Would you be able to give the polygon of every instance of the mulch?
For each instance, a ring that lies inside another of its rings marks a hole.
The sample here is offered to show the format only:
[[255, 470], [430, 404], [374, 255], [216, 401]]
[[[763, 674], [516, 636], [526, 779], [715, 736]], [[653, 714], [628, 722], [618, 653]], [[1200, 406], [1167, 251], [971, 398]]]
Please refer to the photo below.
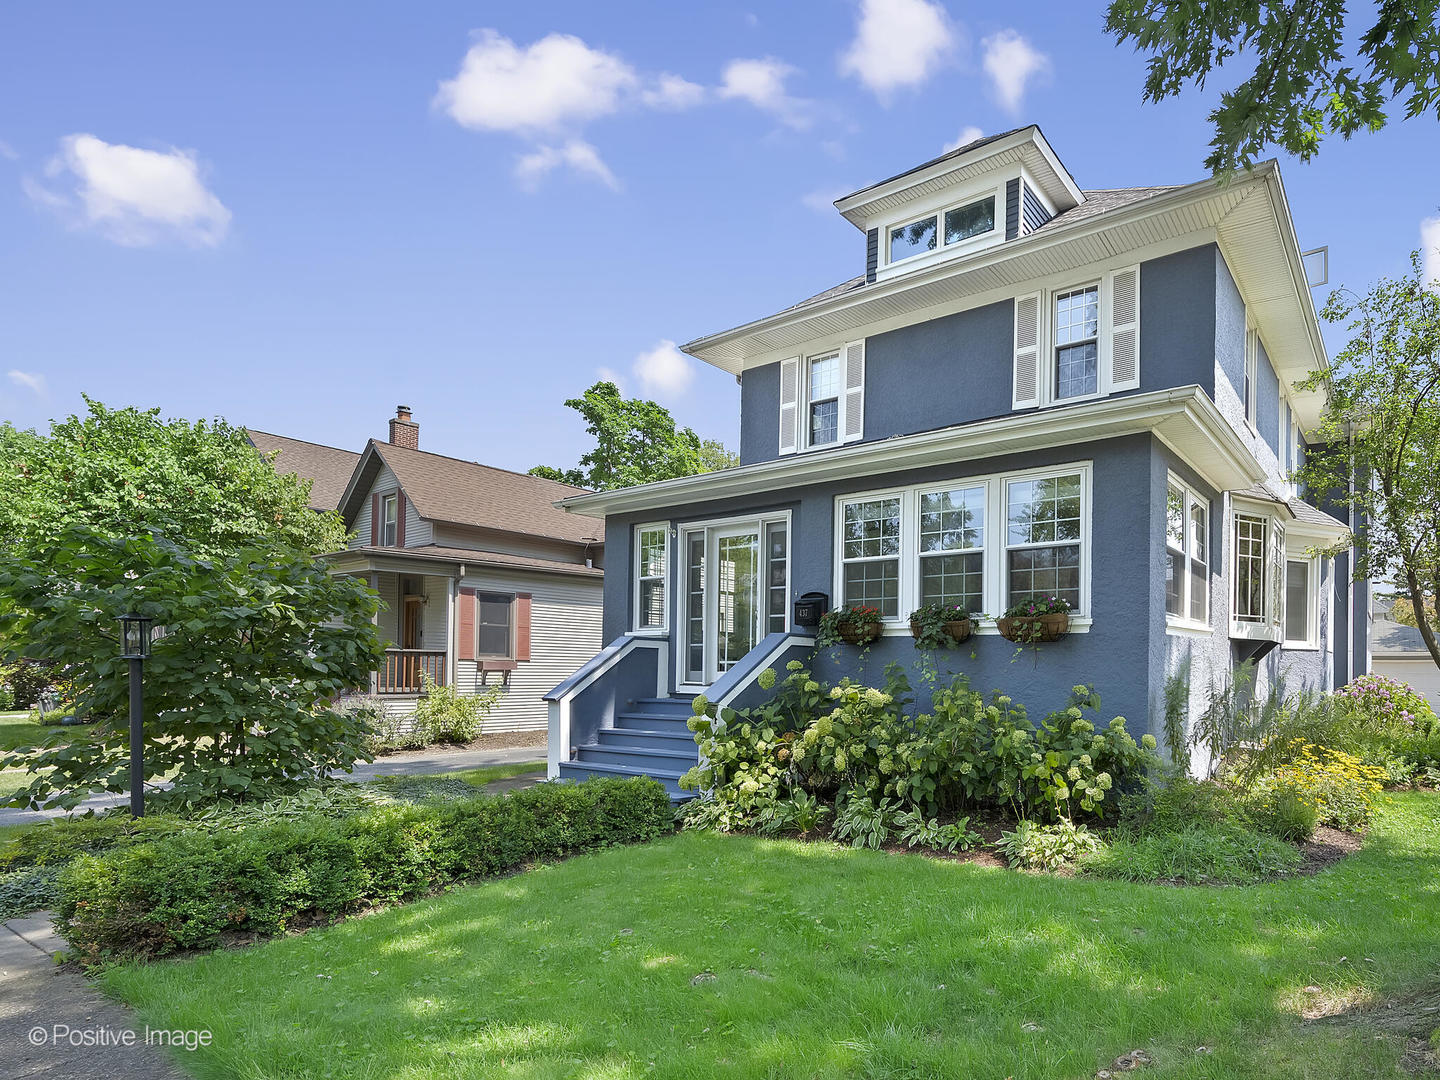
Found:
[[1300, 845], [1302, 859], [1300, 867], [1289, 876], [1302, 876], [1316, 874], [1328, 868], [1347, 856], [1360, 850], [1363, 844], [1363, 835], [1347, 832], [1326, 826], [1318, 826], [1310, 841]]

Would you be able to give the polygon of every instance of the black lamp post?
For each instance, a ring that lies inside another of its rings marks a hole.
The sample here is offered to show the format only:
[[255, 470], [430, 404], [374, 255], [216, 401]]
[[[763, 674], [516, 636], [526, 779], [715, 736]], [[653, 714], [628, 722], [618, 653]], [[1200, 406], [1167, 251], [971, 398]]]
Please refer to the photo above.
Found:
[[138, 818], [144, 815], [143, 768], [142, 672], [143, 662], [150, 655], [152, 619], [135, 614], [128, 614], [117, 619], [121, 625], [121, 645], [120, 658], [129, 660], [130, 742], [130, 776], [132, 817]]

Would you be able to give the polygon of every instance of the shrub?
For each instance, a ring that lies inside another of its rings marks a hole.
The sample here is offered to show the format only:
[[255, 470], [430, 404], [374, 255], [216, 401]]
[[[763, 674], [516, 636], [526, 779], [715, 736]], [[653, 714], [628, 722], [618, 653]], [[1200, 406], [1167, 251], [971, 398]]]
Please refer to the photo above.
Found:
[[941, 824], [938, 819], [926, 819], [919, 810], [909, 810], [896, 814], [896, 825], [899, 839], [909, 847], [923, 846], [952, 853], [958, 850], [970, 850], [980, 842], [981, 836], [968, 828], [969, 818], [963, 817], [951, 823]]
[[1310, 840], [1319, 822], [1320, 812], [1315, 801], [1291, 783], [1278, 782], [1257, 792], [1246, 802], [1245, 815], [1250, 824], [1259, 831], [1281, 840], [1297, 843]]
[[1103, 842], [1084, 825], [1064, 819], [1050, 825], [1042, 825], [1028, 819], [1021, 819], [1013, 831], [1004, 832], [996, 846], [1012, 866], [1050, 871], [1066, 866], [1085, 854], [1102, 850]]
[[482, 796], [441, 806], [390, 806], [336, 820], [315, 816], [236, 829], [192, 830], [159, 841], [77, 858], [60, 876], [57, 926], [84, 959], [156, 956], [184, 949], [214, 947], [229, 933], [272, 934], [299, 926], [327, 922], [370, 905], [402, 901], [460, 881], [511, 870], [533, 860], [554, 858], [603, 845], [652, 839], [671, 829], [672, 809], [662, 785], [650, 779], [598, 779], [574, 785], [541, 785], [502, 796]]
[[1381, 791], [1382, 770], [1362, 763], [1357, 757], [1339, 750], [1315, 746], [1300, 740], [1292, 740], [1284, 749], [1289, 761], [1258, 782], [1257, 789], [1262, 792], [1289, 790], [1295, 797], [1314, 805], [1320, 822], [1348, 831], [1360, 831], [1370, 821], [1372, 804]]
[[162, 814], [132, 820], [127, 814], [101, 817], [78, 817], [48, 821], [22, 831], [7, 845], [0, 849], [0, 871], [34, 867], [63, 865], [81, 855], [95, 854], [167, 838], [185, 830], [188, 824], [182, 819]]
[[431, 734], [431, 741], [462, 743], [471, 742], [481, 734], [485, 720], [504, 692], [501, 686], [490, 686], [479, 693], [463, 694], [453, 685], [438, 685], [426, 674], [422, 673], [423, 695], [418, 703], [413, 718], [416, 728]]
[[0, 706], [6, 709], [26, 709], [36, 705], [42, 692], [58, 686], [58, 668], [52, 664], [27, 659], [23, 659], [11, 664], [0, 664], [0, 683], [10, 690], [10, 703]]
[[58, 898], [58, 879], [61, 868], [50, 866], [38, 866], [0, 874], [0, 922], [26, 915], [36, 910], [50, 907]]
[[1196, 823], [1177, 829], [1113, 837], [1110, 844], [1081, 858], [1081, 871], [1094, 876], [1130, 881], [1181, 881], [1197, 884], [1242, 884], [1292, 871], [1300, 864], [1300, 851], [1279, 839], [1240, 826]]

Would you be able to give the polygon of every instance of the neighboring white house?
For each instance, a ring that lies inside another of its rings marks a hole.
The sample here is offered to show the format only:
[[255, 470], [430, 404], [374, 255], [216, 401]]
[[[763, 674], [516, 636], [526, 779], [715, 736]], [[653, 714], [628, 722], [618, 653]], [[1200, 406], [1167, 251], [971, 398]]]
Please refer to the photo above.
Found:
[[377, 621], [387, 645], [384, 666], [372, 676], [371, 691], [387, 700], [394, 712], [411, 712], [421, 692], [422, 675], [470, 694], [499, 683], [507, 690], [485, 727], [489, 732], [543, 730], [548, 718], [542, 695], [577, 669], [600, 648], [604, 524], [560, 511], [553, 503], [583, 489], [418, 449], [418, 426], [403, 405], [391, 421], [389, 441], [371, 440], [360, 454], [251, 430], [251, 442], [264, 453], [276, 452], [275, 468], [313, 479], [312, 502], [330, 496], [352, 534], [349, 548], [326, 556], [334, 572], [367, 577], [384, 602]]
[[1398, 623], [1392, 619], [1389, 600], [1377, 594], [1373, 609], [1373, 621], [1370, 634], [1371, 668], [1373, 672], [1405, 683], [1426, 696], [1433, 708], [1440, 712], [1440, 670], [1426, 648], [1417, 628]]

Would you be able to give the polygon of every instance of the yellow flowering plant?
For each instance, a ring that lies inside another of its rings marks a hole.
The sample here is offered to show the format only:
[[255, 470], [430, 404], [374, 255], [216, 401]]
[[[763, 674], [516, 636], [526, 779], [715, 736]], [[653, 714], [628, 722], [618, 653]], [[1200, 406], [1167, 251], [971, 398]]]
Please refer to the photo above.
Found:
[[1260, 779], [1256, 786], [1259, 793], [1273, 797], [1283, 794], [1314, 807], [1319, 821], [1347, 831], [1360, 831], [1369, 823], [1374, 802], [1381, 792], [1386, 775], [1384, 769], [1363, 763], [1359, 758], [1346, 752], [1313, 744], [1301, 739], [1291, 739], [1284, 748], [1286, 763]]

